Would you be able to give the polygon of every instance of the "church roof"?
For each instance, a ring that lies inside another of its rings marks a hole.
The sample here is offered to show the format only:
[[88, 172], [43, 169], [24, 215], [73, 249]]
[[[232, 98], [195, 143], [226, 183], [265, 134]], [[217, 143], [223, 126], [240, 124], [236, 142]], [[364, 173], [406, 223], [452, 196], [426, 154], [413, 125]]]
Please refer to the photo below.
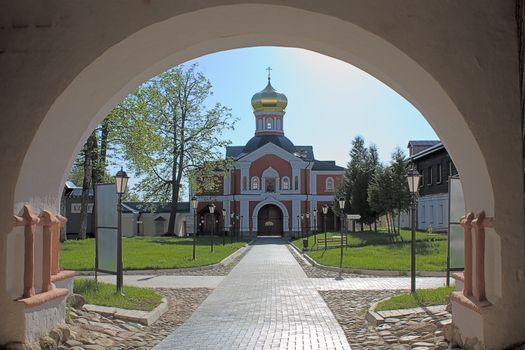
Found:
[[255, 136], [250, 139], [244, 147], [242, 152], [246, 154], [250, 153], [270, 142], [278, 146], [283, 149], [292, 154], [296, 152], [296, 148], [292, 142], [286, 137], [282, 135], [264, 135], [260, 136]]
[[344, 168], [340, 166], [336, 165], [335, 161], [323, 161], [315, 160], [312, 169], [314, 171], [330, 171], [334, 170], [335, 171], [339, 171], [344, 170]]

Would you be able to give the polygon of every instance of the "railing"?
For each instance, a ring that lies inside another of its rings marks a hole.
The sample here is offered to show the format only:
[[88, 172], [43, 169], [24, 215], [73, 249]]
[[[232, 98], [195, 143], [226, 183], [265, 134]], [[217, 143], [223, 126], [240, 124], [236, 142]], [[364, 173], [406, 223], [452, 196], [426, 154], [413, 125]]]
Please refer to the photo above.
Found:
[[[36, 295], [35, 276], [35, 266], [42, 265], [42, 281], [38, 289], [42, 294], [53, 290], [52, 278], [60, 273], [58, 260], [60, 247], [60, 228], [68, 221], [63, 217], [52, 213], [48, 211], [43, 211], [40, 217], [35, 215], [30, 205], [24, 206], [22, 216], [14, 216], [15, 226], [24, 226], [24, 286], [22, 298], [31, 298]], [[35, 262], [35, 237], [37, 230], [37, 226], [42, 226], [42, 262]], [[58, 294], [62, 295], [63, 291]]]
[[464, 256], [463, 291], [451, 294], [451, 299], [478, 312], [484, 307], [491, 305], [487, 300], [486, 294], [485, 277], [485, 228], [493, 228], [494, 219], [486, 216], [485, 212], [483, 211], [476, 215], [471, 212], [468, 213], [460, 219], [460, 223], [464, 231]]

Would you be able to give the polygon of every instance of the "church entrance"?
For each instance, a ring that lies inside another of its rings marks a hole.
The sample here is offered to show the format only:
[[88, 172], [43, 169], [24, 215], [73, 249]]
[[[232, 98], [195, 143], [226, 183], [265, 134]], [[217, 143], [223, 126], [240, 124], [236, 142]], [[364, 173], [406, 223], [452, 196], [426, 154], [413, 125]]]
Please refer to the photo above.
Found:
[[280, 208], [275, 205], [271, 204], [267, 204], [260, 209], [258, 215], [258, 235], [279, 235], [279, 236], [283, 234], [283, 214]]

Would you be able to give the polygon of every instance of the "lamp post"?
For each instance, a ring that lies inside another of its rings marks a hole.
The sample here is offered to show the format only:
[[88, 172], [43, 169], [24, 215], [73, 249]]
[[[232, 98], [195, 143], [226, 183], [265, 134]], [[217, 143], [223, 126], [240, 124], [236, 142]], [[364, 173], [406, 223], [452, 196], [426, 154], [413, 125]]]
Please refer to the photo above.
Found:
[[304, 246], [305, 250], [309, 249], [308, 248], [309, 242], [309, 237], [311, 233], [311, 227], [310, 214], [311, 213], [307, 212], [305, 214], [306, 223], [305, 227], [306, 233], [306, 246]]
[[243, 217], [241, 214], [240, 218], [240, 222], [239, 226], [240, 230], [239, 235], [240, 235], [240, 239], [242, 239], [243, 231], [242, 233], [243, 227]]
[[313, 219], [312, 217], [313, 224], [313, 232], [316, 240], [317, 238], [317, 231], [318, 233], [317, 224], [317, 208], [314, 208], [313, 213]]
[[342, 275], [343, 257], [343, 228], [343, 221], [344, 215], [345, 199], [341, 197], [338, 201], [340, 210], [341, 225], [340, 236], [341, 237], [340, 244], [340, 264], [339, 274], [336, 280], [341, 280], [343, 279]]
[[192, 260], [195, 260], [196, 258], [196, 231], [198, 226], [196, 213], [198, 205], [198, 200], [195, 196], [193, 197], [192, 197], [191, 201], [194, 212], [194, 223], [192, 249]]
[[407, 174], [407, 180], [410, 193], [412, 197], [411, 206], [411, 269], [411, 293], [415, 293], [416, 289], [416, 200], [421, 176], [418, 172], [413, 163], [410, 169]]
[[116, 192], [118, 196], [118, 203], [117, 207], [118, 215], [118, 223], [117, 246], [117, 274], [116, 289], [117, 293], [122, 294], [123, 282], [123, 270], [122, 247], [122, 194], [124, 194], [126, 190], [127, 184], [129, 178], [125, 171], [121, 168], [117, 173], [115, 177]]
[[235, 215], [232, 211], [230, 214], [230, 243], [233, 244], [233, 237], [235, 233]]
[[322, 207], [323, 216], [323, 220], [324, 238], [324, 249], [326, 252], [327, 248], [327, 239], [326, 220], [326, 216], [328, 212], [328, 205], [324, 204]]
[[240, 226], [239, 215], [234, 216], [236, 217], [237, 227], [236, 238], [238, 242], [240, 239]]
[[223, 221], [223, 225], [222, 242], [223, 247], [225, 244], [226, 226], [226, 221], [225, 223], [226, 217], [226, 210], [224, 207], [222, 210]]
[[214, 216], [215, 210], [215, 204], [211, 203], [208, 207], [210, 213], [212, 217], [212, 221], [211, 236], [211, 252], [215, 251], [214, 250], [214, 239], [215, 221], [215, 214]]
[[297, 219], [298, 227], [297, 227], [300, 232], [300, 217], [301, 216], [297, 215]]

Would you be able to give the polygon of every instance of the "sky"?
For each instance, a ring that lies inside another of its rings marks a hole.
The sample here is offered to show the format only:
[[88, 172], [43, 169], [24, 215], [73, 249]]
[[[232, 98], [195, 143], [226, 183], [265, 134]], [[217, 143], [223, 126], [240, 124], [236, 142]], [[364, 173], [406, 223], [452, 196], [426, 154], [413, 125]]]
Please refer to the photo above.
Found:
[[218, 102], [232, 109], [232, 114], [239, 119], [235, 131], [223, 134], [235, 145], [244, 145], [255, 133], [255, 120], [250, 102], [253, 95], [264, 88], [267, 82], [267, 67], [271, 67], [271, 81], [274, 88], [287, 96], [288, 102], [284, 119], [284, 133], [296, 145], [314, 145], [315, 158], [321, 160], [335, 160], [338, 165], [345, 166], [349, 159], [348, 155], [352, 140], [358, 135], [364, 137], [366, 143], [374, 143], [378, 148], [380, 157], [383, 162], [388, 162], [392, 152], [397, 146], [405, 151], [409, 140], [438, 139], [432, 128], [417, 109], [395, 91], [365, 72], [345, 62], [314, 52], [302, 49], [275, 47], [258, 47], [224, 51], [200, 57], [186, 64], [198, 63], [199, 68], [212, 83], [214, 94], [209, 100], [209, 104]]
[[[233, 145], [245, 145], [255, 132], [255, 119], [250, 102], [253, 95], [266, 87], [268, 74], [267, 67], [271, 67], [271, 81], [274, 88], [287, 96], [288, 102], [284, 119], [284, 133], [296, 145], [313, 145], [316, 160], [335, 160], [337, 164], [344, 167], [348, 163], [351, 141], [358, 135], [362, 136], [367, 144], [376, 144], [382, 162], [387, 163], [396, 146], [405, 151], [409, 140], [432, 140], [438, 137], [418, 110], [393, 90], [367, 73], [345, 62], [314, 52], [302, 49], [277, 47], [257, 47], [224, 51], [200, 57], [184, 64], [189, 65], [197, 62], [198, 68], [212, 83], [214, 92], [207, 102], [211, 106], [218, 102], [232, 109], [232, 115], [238, 119], [234, 131], [224, 132], [224, 137], [231, 140]], [[130, 186], [137, 183], [138, 179], [131, 177]], [[112, 174], [117, 171], [110, 166]]]

